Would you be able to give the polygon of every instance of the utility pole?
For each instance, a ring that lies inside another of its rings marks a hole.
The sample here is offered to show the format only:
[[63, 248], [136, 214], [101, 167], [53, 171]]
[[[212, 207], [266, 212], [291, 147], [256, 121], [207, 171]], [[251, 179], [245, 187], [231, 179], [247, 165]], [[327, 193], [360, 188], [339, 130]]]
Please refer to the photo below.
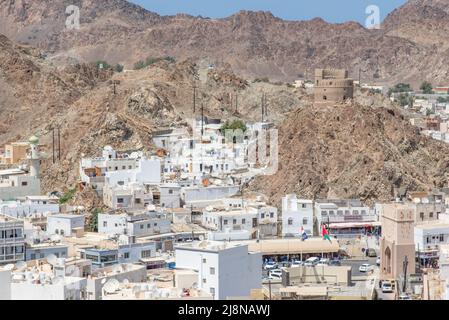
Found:
[[236, 91], [235, 95], [236, 101], [235, 109], [235, 113], [238, 113], [238, 94]]
[[403, 263], [404, 273], [403, 293], [407, 292], [406, 291], [407, 277], [408, 258], [406, 255]]
[[262, 124], [264, 121], [264, 96], [262, 95], [261, 103], [262, 117]]
[[54, 165], [55, 162], [55, 131], [53, 127], [52, 129], [52, 159]]
[[58, 125], [58, 159], [60, 162], [61, 158], [61, 149], [60, 134], [60, 128]]
[[196, 86], [194, 83], [193, 90], [193, 112], [195, 115], [196, 109]]
[[204, 134], [204, 106], [202, 102], [201, 105], [201, 140]]

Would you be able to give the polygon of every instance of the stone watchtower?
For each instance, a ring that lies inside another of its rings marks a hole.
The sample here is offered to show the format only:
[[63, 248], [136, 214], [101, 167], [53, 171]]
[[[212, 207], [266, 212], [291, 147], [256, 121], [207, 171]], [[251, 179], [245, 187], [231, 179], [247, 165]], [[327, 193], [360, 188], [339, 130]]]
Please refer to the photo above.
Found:
[[348, 71], [341, 69], [315, 69], [314, 98], [315, 103], [320, 104], [328, 104], [343, 103], [347, 99], [353, 99], [354, 85], [353, 80], [348, 78]]
[[415, 255], [414, 232], [414, 218], [413, 209], [404, 204], [398, 203], [391, 204], [383, 204], [381, 217], [382, 231], [382, 236], [380, 246], [381, 268], [380, 266], [381, 279], [397, 279], [403, 272], [403, 265], [406, 255], [408, 260], [407, 274], [415, 273]]

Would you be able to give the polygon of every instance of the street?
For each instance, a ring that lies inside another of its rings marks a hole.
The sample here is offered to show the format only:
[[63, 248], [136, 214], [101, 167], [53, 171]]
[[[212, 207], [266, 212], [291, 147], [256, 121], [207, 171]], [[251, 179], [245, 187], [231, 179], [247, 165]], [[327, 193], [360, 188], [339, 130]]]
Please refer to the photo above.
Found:
[[364, 272], [359, 272], [359, 268], [361, 265], [366, 263], [378, 268], [376, 265], [376, 259], [378, 258], [370, 258], [368, 257], [364, 259], [352, 260], [341, 260], [341, 265], [344, 266], [350, 266], [352, 267], [351, 272], [353, 277], [363, 276], [367, 276], [368, 274]]

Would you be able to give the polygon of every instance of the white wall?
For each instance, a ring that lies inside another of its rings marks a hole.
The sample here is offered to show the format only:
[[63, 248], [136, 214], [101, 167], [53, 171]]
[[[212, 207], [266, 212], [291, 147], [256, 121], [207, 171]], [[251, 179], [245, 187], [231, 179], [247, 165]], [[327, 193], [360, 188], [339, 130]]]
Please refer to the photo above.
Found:
[[[175, 248], [176, 264], [177, 268], [183, 268], [192, 269], [198, 271], [198, 286], [207, 292], [211, 293], [211, 288], [215, 288], [215, 300], [223, 300], [228, 297], [249, 296], [252, 289], [256, 289], [261, 288], [262, 276], [262, 258], [260, 254], [248, 254], [248, 246], [237, 246], [218, 251], [204, 250], [190, 250], [186, 247], [183, 249]], [[211, 274], [211, 268], [215, 268], [215, 274]], [[206, 278], [206, 282], [202, 281]]]
[[[310, 236], [313, 234], [313, 204], [306, 201], [300, 200], [295, 197], [284, 197], [282, 200], [282, 236], [294, 236], [296, 237], [301, 236], [301, 227], [303, 227], [306, 233]], [[293, 224], [289, 225], [289, 220], [290, 218]], [[304, 225], [304, 219], [307, 219], [307, 223]], [[305, 207], [304, 209], [303, 204]]]
[[11, 298], [11, 271], [7, 270], [0, 270], [0, 300], [10, 300]]
[[82, 214], [78, 217], [71, 217], [51, 216], [47, 217], [47, 233], [50, 235], [57, 234], [57, 230], [61, 235], [61, 230], [65, 231], [64, 232], [64, 236], [72, 236], [72, 229], [77, 228], [84, 228], [84, 222], [85, 218]]
[[86, 289], [87, 280], [84, 278], [66, 277], [66, 279], [71, 279], [70, 284], [50, 285], [44, 285], [32, 284], [25, 282], [11, 284], [11, 300], [64, 300], [68, 299], [73, 300], [81, 300], [81, 291]]

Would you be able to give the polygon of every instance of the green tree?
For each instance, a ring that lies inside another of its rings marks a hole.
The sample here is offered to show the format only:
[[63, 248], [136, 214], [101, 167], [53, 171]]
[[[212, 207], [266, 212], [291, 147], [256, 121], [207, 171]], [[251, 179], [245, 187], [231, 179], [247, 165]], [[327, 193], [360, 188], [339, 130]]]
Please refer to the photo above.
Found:
[[96, 64], [97, 68], [100, 68], [102, 65], [102, 68], [106, 70], [106, 69], [110, 69], [113, 67], [106, 61], [102, 60], [99, 60], [95, 62], [95, 66]]
[[89, 224], [89, 228], [91, 232], [98, 232], [98, 215], [102, 213], [104, 211], [100, 208], [95, 208], [92, 212], [92, 213]]
[[389, 89], [388, 94], [390, 96], [394, 93], [401, 93], [408, 92], [412, 92], [413, 90], [410, 85], [411, 84], [402, 83], [398, 83], [393, 87]]
[[65, 193], [60, 197], [59, 202], [61, 204], [65, 204], [69, 202], [73, 199], [75, 194], [76, 194], [76, 187], [72, 189], [71, 189]]
[[420, 89], [425, 94], [432, 94], [433, 92], [433, 87], [431, 83], [427, 81], [425, 81], [421, 84]]
[[123, 71], [124, 70], [124, 66], [120, 64], [116, 64], [115, 68], [114, 69], [115, 71], [119, 73]]
[[139, 70], [145, 68], [146, 66], [145, 62], [141, 60], [139, 61], [134, 64], [134, 68], [135, 70]]
[[247, 129], [247, 127], [246, 125], [242, 120], [238, 119], [231, 121], [227, 121], [221, 126], [220, 130], [222, 134], [224, 134], [226, 130], [234, 130], [241, 129], [244, 133]]

